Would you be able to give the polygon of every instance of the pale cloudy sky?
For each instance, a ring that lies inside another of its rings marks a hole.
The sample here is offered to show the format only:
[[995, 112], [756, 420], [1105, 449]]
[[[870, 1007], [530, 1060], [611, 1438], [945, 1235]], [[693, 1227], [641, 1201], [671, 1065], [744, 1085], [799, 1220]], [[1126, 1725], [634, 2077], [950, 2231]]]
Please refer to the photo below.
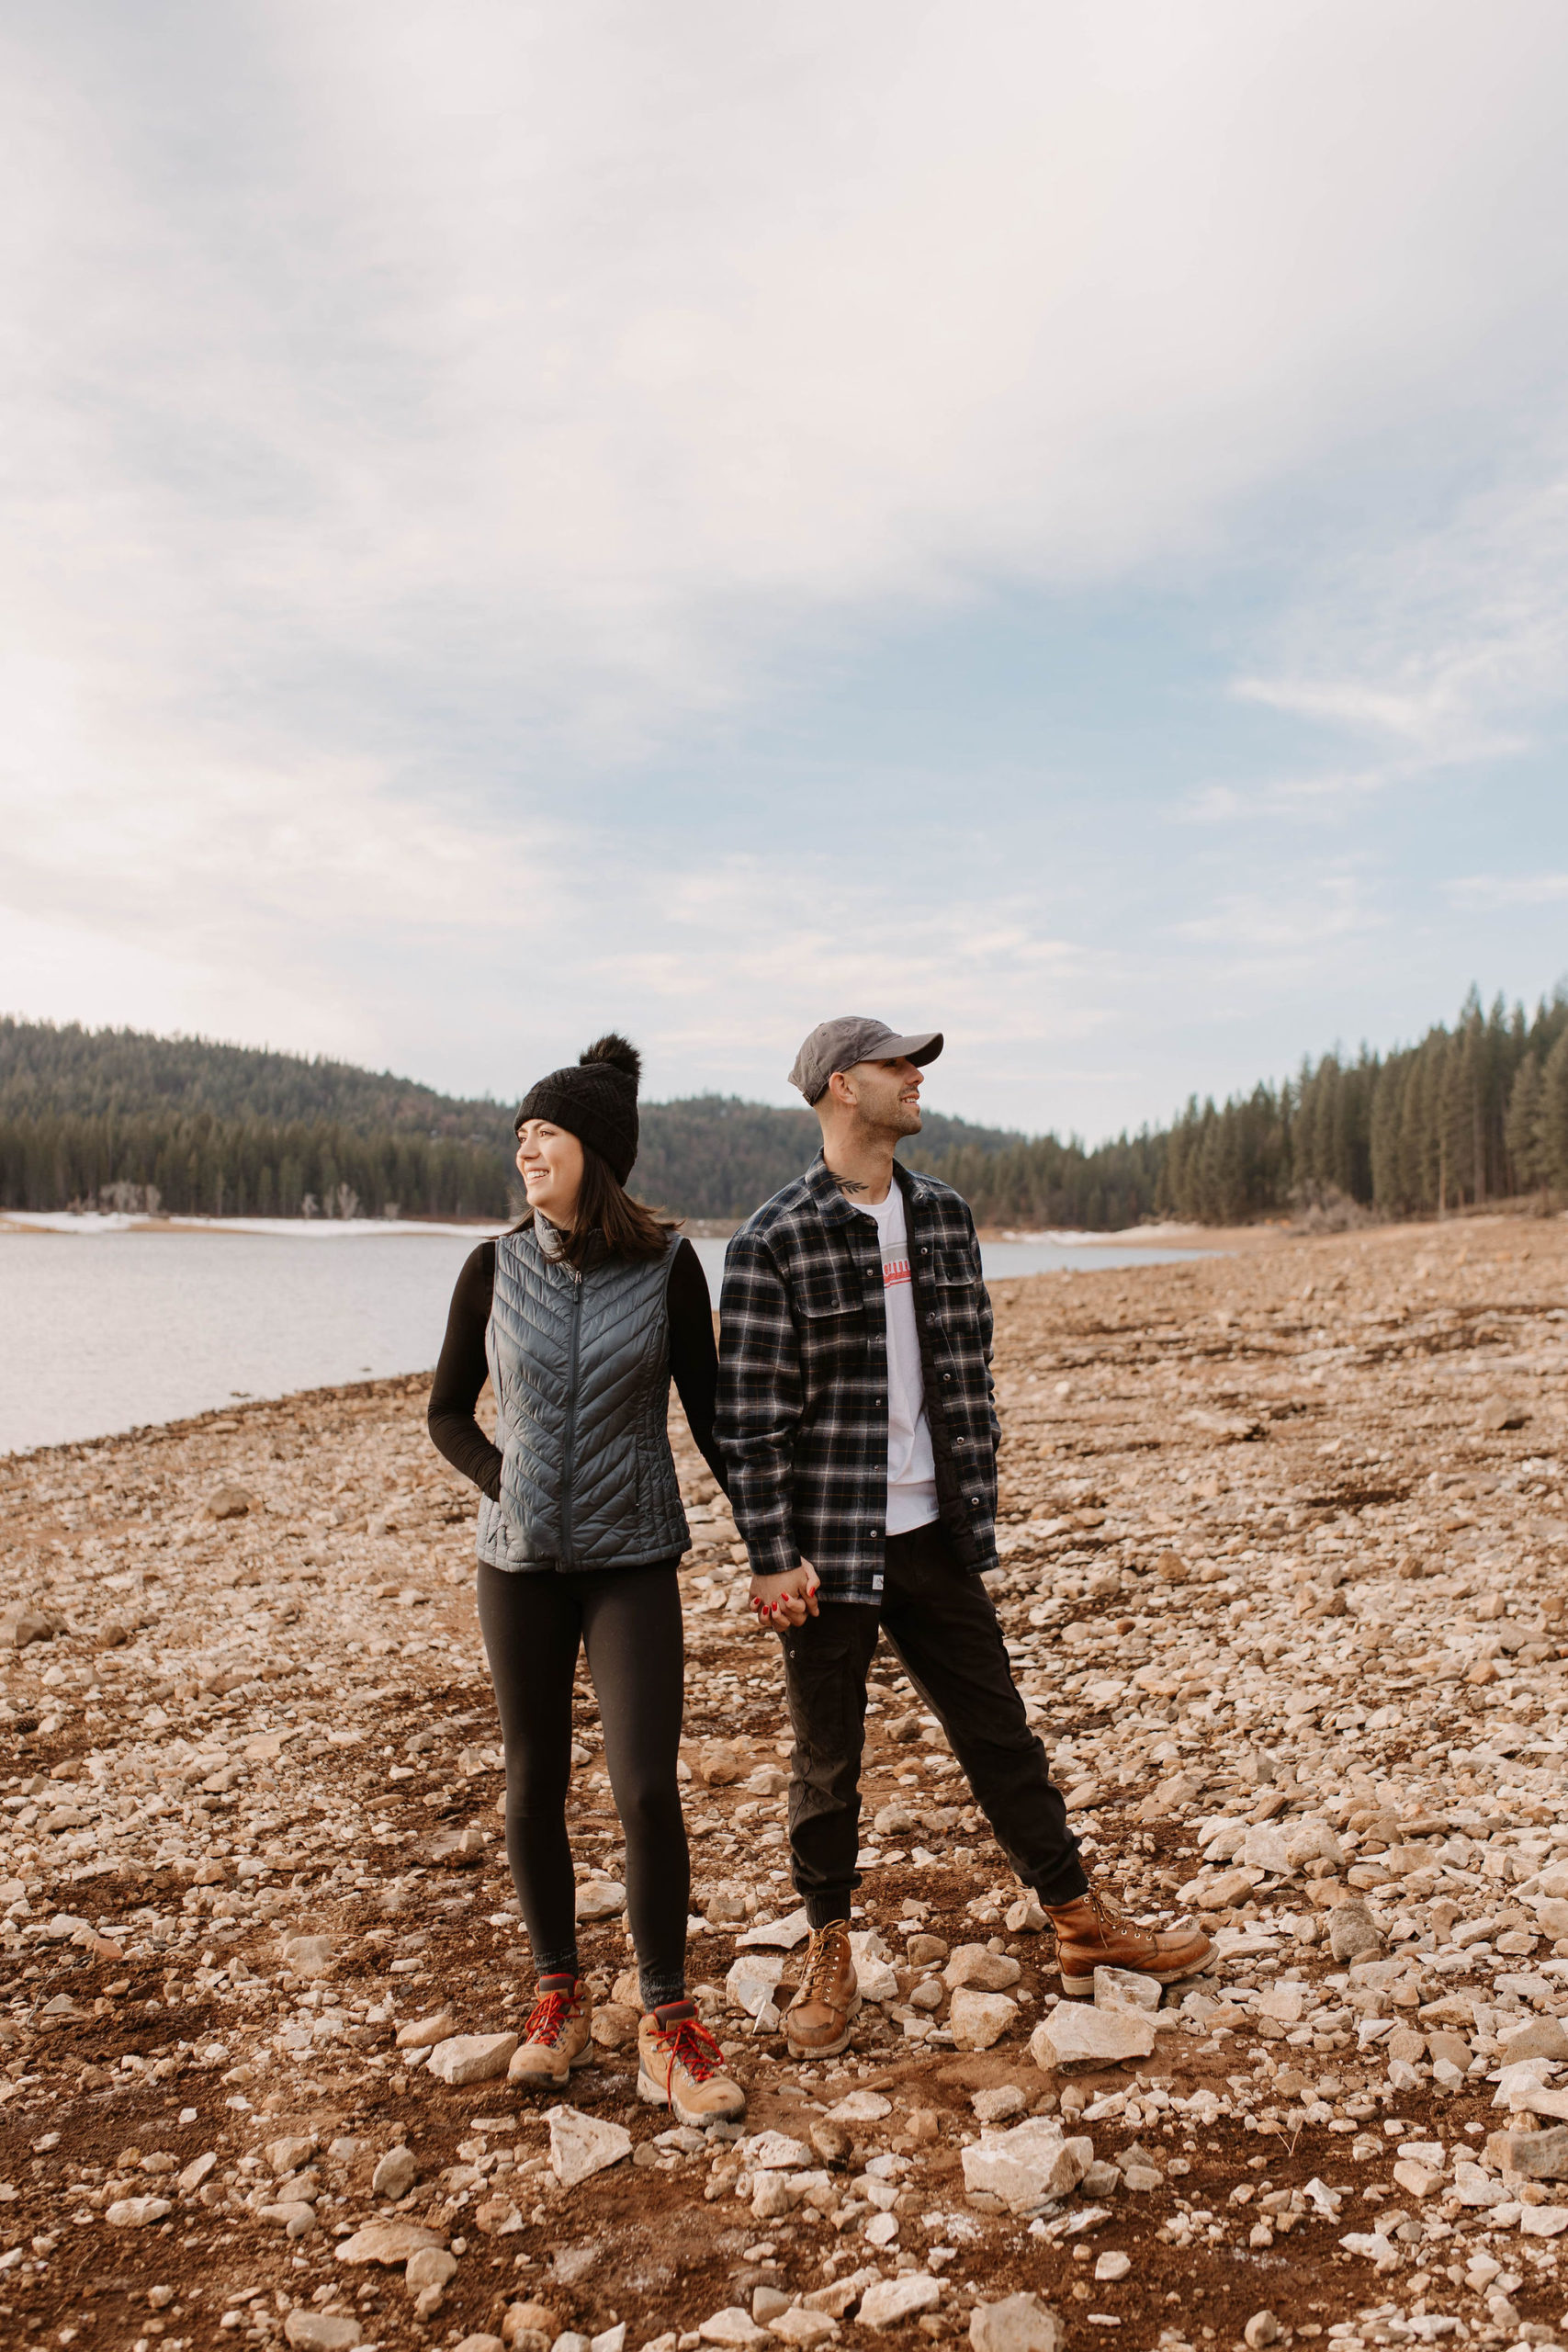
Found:
[[713, 1087], [777, 1100], [799, 1034], [838, 1009], [948, 1030], [931, 1098], [967, 1115], [1099, 1135], [1344, 1043], [1396, 1041], [1452, 1012], [1469, 982], [1533, 998], [1568, 969], [1568, 17], [1557, 0], [1247, 0], [734, 5], [373, 0], [14, 0], [1, 31], [0, 1010], [269, 1041], [509, 1095], [612, 1021], [643, 1042], [655, 1094]]

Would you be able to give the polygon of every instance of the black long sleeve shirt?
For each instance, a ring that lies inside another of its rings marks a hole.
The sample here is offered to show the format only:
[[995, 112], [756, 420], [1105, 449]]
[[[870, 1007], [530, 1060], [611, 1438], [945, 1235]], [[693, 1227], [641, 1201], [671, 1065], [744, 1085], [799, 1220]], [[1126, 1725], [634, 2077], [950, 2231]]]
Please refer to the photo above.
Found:
[[[502, 1455], [477, 1420], [476, 1407], [488, 1377], [486, 1333], [491, 1309], [495, 1266], [495, 1243], [487, 1240], [466, 1260], [456, 1285], [428, 1408], [428, 1426], [434, 1445], [456, 1468], [492, 1499], [499, 1499]], [[727, 1476], [713, 1435], [718, 1367], [710, 1295], [701, 1262], [688, 1240], [682, 1239], [675, 1251], [667, 1291], [671, 1370], [692, 1434], [717, 1483], [728, 1492]]]

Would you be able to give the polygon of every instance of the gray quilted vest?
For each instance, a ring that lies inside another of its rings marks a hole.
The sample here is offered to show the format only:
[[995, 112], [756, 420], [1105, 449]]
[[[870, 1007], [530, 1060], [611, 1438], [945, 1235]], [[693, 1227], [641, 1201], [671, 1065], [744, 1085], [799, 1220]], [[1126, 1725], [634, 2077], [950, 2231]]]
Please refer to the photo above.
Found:
[[667, 1288], [678, 1236], [659, 1259], [629, 1261], [601, 1256], [579, 1273], [550, 1253], [536, 1224], [499, 1238], [486, 1351], [498, 1408], [497, 1442], [503, 1453], [501, 1500], [480, 1499], [478, 1557], [498, 1569], [627, 1567], [681, 1555], [690, 1541], [668, 1438], [669, 1367]]

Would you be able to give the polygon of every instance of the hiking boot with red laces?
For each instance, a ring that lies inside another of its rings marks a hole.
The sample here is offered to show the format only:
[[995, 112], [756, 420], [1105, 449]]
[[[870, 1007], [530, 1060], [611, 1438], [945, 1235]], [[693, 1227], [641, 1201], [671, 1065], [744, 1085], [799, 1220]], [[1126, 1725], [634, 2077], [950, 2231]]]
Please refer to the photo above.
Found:
[[1201, 1970], [1209, 1962], [1213, 1948], [1209, 1938], [1194, 1927], [1160, 1931], [1142, 1928], [1128, 1917], [1111, 1899], [1093, 1890], [1068, 1905], [1043, 1906], [1055, 1932], [1063, 1992], [1070, 1996], [1092, 1995], [1094, 1968], [1104, 1965], [1144, 1973], [1163, 1986]]
[[642, 2016], [638, 2034], [638, 2092], [642, 2100], [671, 2108], [679, 2122], [701, 2128], [718, 2120], [734, 2120], [745, 2112], [746, 2099], [742, 2088], [725, 2073], [721, 2051], [713, 2036], [698, 2020], [693, 2003], [684, 2000], [665, 2005]]
[[785, 2014], [784, 2024], [789, 2052], [794, 2058], [831, 2056], [841, 2052], [849, 2045], [852, 2021], [862, 2005], [847, 1924], [837, 1920], [813, 1931], [797, 1995]]
[[569, 1975], [541, 1977], [536, 2001], [525, 2025], [523, 2038], [511, 2060], [507, 2080], [525, 2088], [558, 2088], [566, 2086], [571, 2068], [591, 2063], [592, 1997], [582, 1982]]

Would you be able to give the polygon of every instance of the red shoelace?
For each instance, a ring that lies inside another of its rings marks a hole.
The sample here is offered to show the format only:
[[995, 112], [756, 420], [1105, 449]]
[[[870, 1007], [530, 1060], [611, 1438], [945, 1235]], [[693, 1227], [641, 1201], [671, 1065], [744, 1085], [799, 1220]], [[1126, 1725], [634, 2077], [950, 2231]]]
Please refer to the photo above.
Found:
[[682, 2065], [695, 2082], [705, 2082], [722, 2072], [722, 2055], [711, 2034], [694, 2018], [685, 2018], [657, 2029], [657, 2037], [661, 2052], [668, 2061], [667, 2079], [676, 2064]]
[[525, 2025], [523, 2040], [526, 2043], [538, 2042], [551, 2047], [559, 2040], [570, 2019], [575, 2002], [574, 1995], [557, 1991], [550, 1991], [539, 1994]]

